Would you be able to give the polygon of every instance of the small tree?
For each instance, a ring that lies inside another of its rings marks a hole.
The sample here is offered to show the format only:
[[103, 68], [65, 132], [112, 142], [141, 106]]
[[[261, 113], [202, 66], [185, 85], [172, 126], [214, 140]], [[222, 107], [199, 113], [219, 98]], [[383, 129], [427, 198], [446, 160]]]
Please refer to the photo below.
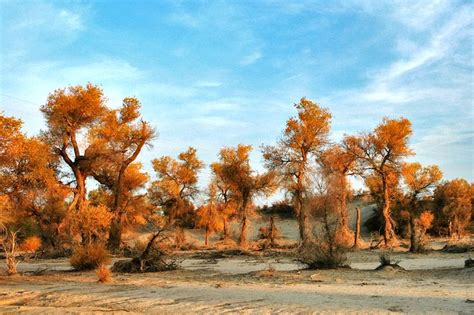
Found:
[[195, 149], [190, 147], [187, 151], [180, 153], [177, 160], [167, 156], [162, 157], [152, 161], [154, 169], [156, 173], [157, 180], [153, 181], [148, 191], [151, 202], [155, 205], [160, 207], [168, 217], [169, 225], [173, 225], [177, 227], [176, 236], [184, 235], [181, 229], [185, 222], [186, 216], [194, 210], [193, 201], [199, 192], [197, 185], [198, 179], [198, 172], [203, 168], [203, 162], [199, 160]]
[[406, 198], [408, 201], [408, 205], [410, 216], [409, 220], [410, 224], [410, 252], [416, 252], [420, 250], [419, 241], [420, 239], [417, 235], [417, 228], [416, 220], [418, 219], [421, 212], [422, 206], [420, 198], [426, 197], [432, 187], [441, 180], [442, 174], [437, 166], [422, 167], [420, 163], [405, 163], [402, 167], [402, 173], [407, 189], [407, 194]]
[[455, 179], [453, 180], [444, 182], [436, 187], [434, 194], [434, 200], [437, 210], [437, 217], [438, 225], [444, 226], [448, 228], [449, 235], [454, 238], [460, 239], [464, 234], [465, 230], [471, 223], [473, 204], [473, 185], [463, 179]]
[[7, 274], [12, 275], [17, 274], [17, 268], [18, 262], [16, 258], [17, 254], [17, 235], [19, 231], [10, 229], [1, 223], [0, 228], [1, 235], [0, 238], [0, 243], [5, 251], [7, 270]]
[[317, 224], [313, 230], [314, 236], [318, 241], [304, 244], [300, 249], [299, 257], [299, 261], [307, 265], [311, 269], [320, 269], [335, 268], [344, 266], [347, 259], [346, 255], [347, 249], [338, 235], [340, 228], [340, 216], [338, 215], [337, 202], [333, 196], [326, 193], [312, 197], [310, 207], [312, 209], [313, 215], [317, 219]]
[[208, 239], [210, 234], [217, 232], [222, 230], [224, 226], [222, 217], [224, 213], [218, 209], [224, 205], [218, 203], [217, 198], [216, 191], [216, 187], [211, 183], [209, 186], [208, 199], [207, 203], [199, 208], [197, 212], [197, 226], [205, 229], [205, 245], [208, 246]]
[[276, 187], [274, 179], [274, 172], [269, 172], [261, 175], [255, 174], [250, 165], [249, 154], [252, 148], [251, 146], [239, 144], [236, 148], [222, 148], [219, 155], [220, 161], [212, 164], [213, 172], [220, 181], [227, 184], [231, 193], [231, 197], [238, 206], [238, 212], [242, 219], [240, 238], [239, 242], [242, 247], [247, 247], [247, 232], [249, 216], [253, 198], [258, 194], [264, 194], [268, 195], [272, 193]]

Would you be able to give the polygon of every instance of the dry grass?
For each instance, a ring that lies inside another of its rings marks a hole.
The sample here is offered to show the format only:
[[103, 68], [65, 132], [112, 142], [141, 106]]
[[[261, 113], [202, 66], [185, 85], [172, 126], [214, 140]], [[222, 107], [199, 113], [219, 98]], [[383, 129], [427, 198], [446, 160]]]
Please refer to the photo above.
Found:
[[102, 264], [97, 268], [97, 269], [96, 273], [98, 278], [98, 282], [102, 283], [106, 283], [111, 281], [112, 275], [111, 271], [109, 269], [106, 265]]
[[99, 267], [100, 265], [108, 263], [110, 261], [109, 254], [104, 245], [100, 244], [92, 244], [78, 247], [74, 250], [73, 254], [70, 259], [70, 264], [77, 270], [92, 270]]

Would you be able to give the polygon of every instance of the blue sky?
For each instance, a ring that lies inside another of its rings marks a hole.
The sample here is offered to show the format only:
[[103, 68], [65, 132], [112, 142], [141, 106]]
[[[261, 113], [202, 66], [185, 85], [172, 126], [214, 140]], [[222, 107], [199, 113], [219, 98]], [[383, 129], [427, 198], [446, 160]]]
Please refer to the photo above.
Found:
[[[0, 1], [1, 11], [0, 110], [24, 119], [26, 130], [31, 136], [45, 126], [38, 107], [45, 102], [48, 93], [60, 87], [91, 82], [102, 86], [111, 106], [119, 106], [125, 96], [136, 96], [142, 101], [144, 117], [160, 132], [153, 149], [144, 152], [141, 159], [149, 171], [151, 159], [162, 155], [176, 155], [191, 145], [197, 148], [202, 159], [208, 164], [215, 160], [222, 145], [251, 144], [256, 148], [251, 159], [255, 168], [262, 171], [259, 145], [274, 143], [281, 133], [286, 120], [295, 113], [292, 105], [305, 95], [333, 112], [332, 139], [337, 142], [343, 134], [371, 130], [384, 116], [395, 117], [403, 115], [413, 121], [414, 133], [410, 143], [418, 155], [412, 159], [427, 164], [439, 164], [447, 178], [462, 177], [473, 180], [474, 129], [473, 98], [473, 5], [471, 1], [171, 1], [51, 1]], [[202, 184], [207, 180], [209, 171], [203, 171]]]

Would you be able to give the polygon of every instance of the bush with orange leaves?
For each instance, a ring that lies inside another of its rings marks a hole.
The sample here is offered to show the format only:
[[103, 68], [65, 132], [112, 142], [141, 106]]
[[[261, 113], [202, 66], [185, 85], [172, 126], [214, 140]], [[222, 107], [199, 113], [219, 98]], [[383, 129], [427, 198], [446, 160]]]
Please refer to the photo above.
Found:
[[421, 213], [417, 221], [417, 225], [419, 226], [421, 231], [421, 235], [424, 235], [428, 229], [429, 229], [432, 227], [434, 219], [434, 214], [430, 211], [426, 210]]
[[26, 252], [33, 253], [37, 251], [41, 246], [42, 244], [41, 239], [37, 236], [30, 236], [23, 241], [20, 246], [20, 249]]
[[108, 263], [110, 261], [109, 254], [104, 245], [99, 243], [86, 244], [88, 245], [78, 247], [74, 250], [72, 255], [70, 259], [70, 263], [73, 268], [77, 270], [92, 270], [99, 267], [100, 265]]
[[112, 274], [110, 270], [105, 264], [101, 264], [97, 269], [96, 273], [98, 278], [98, 282], [103, 283], [110, 282]]
[[82, 244], [91, 244], [93, 240], [98, 241], [105, 241], [110, 225], [112, 215], [107, 207], [103, 205], [94, 206], [87, 201], [86, 201], [76, 213], [72, 217], [72, 227], [74, 232], [81, 235], [82, 239]]

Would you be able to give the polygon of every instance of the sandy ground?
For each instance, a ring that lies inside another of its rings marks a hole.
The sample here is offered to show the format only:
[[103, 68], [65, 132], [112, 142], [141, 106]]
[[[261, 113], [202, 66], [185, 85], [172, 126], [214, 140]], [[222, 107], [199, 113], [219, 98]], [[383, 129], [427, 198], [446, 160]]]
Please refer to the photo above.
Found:
[[[94, 272], [72, 272], [66, 259], [37, 261], [20, 264], [19, 268], [24, 274], [12, 277], [0, 276], [0, 314], [31, 313], [35, 314], [96, 313], [108, 312], [119, 313], [201, 314], [218, 313], [332, 313], [336, 312], [351, 313], [447, 313], [474, 314], [474, 269], [461, 268], [468, 254], [448, 254], [437, 252], [421, 255], [411, 255], [407, 253], [392, 253], [392, 257], [401, 261], [401, 265], [411, 270], [401, 271], [391, 269], [382, 271], [364, 270], [377, 266], [378, 252], [360, 251], [350, 253], [351, 266], [359, 269], [320, 270], [316, 271], [304, 270], [289, 257], [242, 256], [218, 259], [207, 259], [184, 258], [183, 269], [169, 272], [142, 274], [115, 274], [111, 283], [99, 284]], [[27, 272], [45, 268], [50, 270], [39, 276]], [[270, 265], [277, 271], [268, 271]]]
[[[457, 254], [434, 251], [424, 254], [410, 254], [402, 247], [390, 252], [391, 260], [398, 261], [405, 270], [389, 269], [375, 272], [381, 250], [361, 250], [348, 253], [348, 263], [352, 269], [324, 270], [305, 270], [287, 253], [263, 254], [255, 251], [252, 255], [221, 258], [206, 257], [213, 251], [185, 252], [180, 254], [181, 270], [144, 274], [114, 274], [112, 282], [104, 284], [98, 283], [95, 272], [76, 272], [72, 270], [67, 259], [45, 260], [30, 260], [19, 265], [20, 276], [4, 276], [4, 265], [0, 265], [0, 314], [77, 314], [123, 313], [194, 314], [236, 313], [280, 314], [347, 313], [433, 313], [474, 314], [474, 268], [463, 268], [466, 258], [474, 257], [473, 252]], [[277, 220], [276, 223], [282, 235], [283, 241], [294, 242], [299, 234], [295, 220]], [[250, 229], [250, 238], [255, 238], [259, 227], [269, 223], [263, 218], [254, 221]], [[202, 231], [187, 231], [188, 240], [202, 244]], [[434, 249], [440, 249], [446, 244], [446, 240], [433, 240], [430, 245]], [[362, 207], [363, 221], [370, 215], [371, 206]], [[129, 235], [131, 243], [145, 235]], [[234, 234], [238, 232], [238, 224], [233, 225]], [[363, 233], [367, 242], [368, 235]], [[211, 243], [218, 238], [212, 237]]]

